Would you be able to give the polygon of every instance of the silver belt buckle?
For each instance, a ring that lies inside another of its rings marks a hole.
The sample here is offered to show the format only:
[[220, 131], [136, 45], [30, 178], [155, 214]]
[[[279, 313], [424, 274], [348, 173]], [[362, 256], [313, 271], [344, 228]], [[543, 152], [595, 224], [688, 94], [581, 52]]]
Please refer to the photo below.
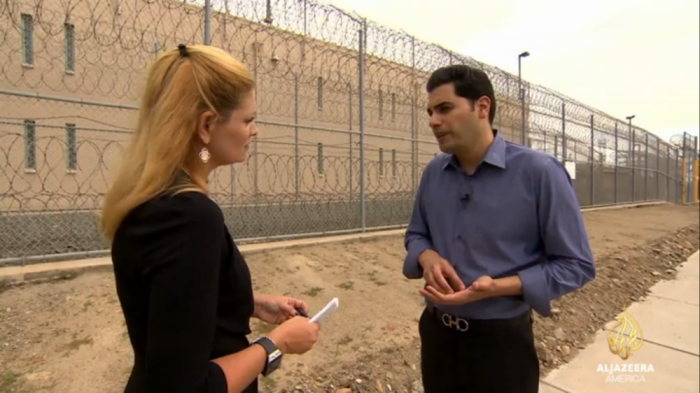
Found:
[[459, 317], [453, 316], [447, 313], [443, 313], [441, 319], [443, 323], [446, 327], [455, 329], [461, 332], [466, 332], [469, 328], [469, 324], [467, 320]]

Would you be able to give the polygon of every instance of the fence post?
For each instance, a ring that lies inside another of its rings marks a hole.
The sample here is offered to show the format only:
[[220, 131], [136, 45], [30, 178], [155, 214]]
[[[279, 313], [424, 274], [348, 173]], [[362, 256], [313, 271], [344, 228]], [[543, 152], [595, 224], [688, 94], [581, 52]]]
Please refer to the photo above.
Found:
[[681, 168], [680, 161], [680, 148], [676, 148], [675, 175], [676, 181], [674, 186], [675, 190], [676, 199], [676, 203], [682, 203], [682, 194], [681, 196], [682, 188]]
[[590, 116], [590, 174], [590, 203], [592, 206], [595, 205], [595, 143], [594, 139], [595, 135], [594, 128], [594, 116], [592, 113]]
[[349, 102], [348, 100], [349, 106], [349, 154], [348, 177], [348, 188], [350, 201], [352, 202], [354, 198], [353, 191], [353, 169], [354, 165], [353, 158], [353, 111], [353, 92], [352, 85], [353, 84], [349, 83]]
[[[523, 88], [524, 84], [522, 82], [522, 78], [520, 78], [519, 87], [519, 93], [521, 101], [521, 143], [524, 147], [527, 143], [526, 118], [525, 107], [526, 109], [525, 96], [525, 92]], [[521, 60], [519, 57], [519, 62]]]
[[630, 124], [630, 131], [631, 147], [630, 145], [631, 153], [631, 176], [632, 180], [631, 189], [631, 198], [630, 202], [636, 202], [636, 189], [635, 191], [636, 185], [636, 137], [634, 128]]
[[667, 182], [666, 187], [667, 201], [669, 202], [673, 202], [671, 198], [671, 191], [670, 193], [671, 187], [671, 162], [670, 157], [671, 149], [670, 144], [666, 144], [667, 148], [667, 153], [666, 174], [666, 180], [667, 178], [666, 184]]
[[682, 194], [681, 195], [681, 204], [686, 204], [687, 198], [687, 189], [686, 184], [687, 184], [686, 180], [687, 176], [687, 143], [686, 132], [683, 132], [683, 139], [681, 155], [681, 190]]
[[211, 0], [204, 0], [204, 34], [203, 41], [205, 45], [211, 45]]
[[[561, 114], [562, 112], [562, 125], [561, 129], [562, 133], [562, 146], [563, 152], [562, 159], [565, 163], [566, 153], [566, 103], [562, 101]], [[555, 149], [556, 147], [556, 137], [555, 139]], [[546, 141], [546, 137], [545, 135], [545, 139]]]
[[696, 135], [695, 139], [695, 143], [693, 143], [694, 147], [693, 152], [693, 191], [690, 193], [693, 197], [693, 203], [698, 203], [698, 194], [700, 190], [698, 183], [700, 181], [700, 177], [698, 175], [698, 138]]
[[660, 195], [661, 197], [660, 188], [660, 139], [657, 135], [656, 140], [657, 141], [656, 148], [656, 191], [655, 200], [661, 200]]
[[696, 135], [695, 139], [695, 143], [693, 143], [694, 148], [693, 151], [693, 192], [689, 193], [693, 196], [693, 203], [698, 203], [698, 194], [700, 190], [698, 187], [698, 138]]
[[411, 82], [411, 156], [411, 185], [413, 194], [417, 192], [417, 167], [418, 163], [417, 118], [417, 97], [418, 91], [416, 79], [416, 63], [415, 42], [415, 38], [411, 36], [412, 63], [412, 67], [411, 71], [412, 75]]
[[[564, 164], [567, 160], [568, 152], [568, 142], [566, 136], [565, 127], [565, 123], [563, 120], [562, 129], [561, 141], [562, 145], [562, 161]], [[562, 104], [562, 119], [565, 119], [565, 110], [564, 105], [566, 104]], [[576, 153], [576, 150], [574, 146], [575, 151]]]
[[360, 203], [361, 225], [361, 231], [365, 233], [366, 227], [366, 181], [364, 149], [364, 136], [365, 132], [364, 109], [364, 73], [365, 63], [364, 53], [365, 55], [366, 20], [363, 19], [359, 31], [359, 49], [358, 53], [359, 79], [359, 138], [360, 150], [359, 154], [360, 164]]
[[645, 132], [645, 147], [644, 170], [644, 201], [648, 201], [648, 174], [649, 164], [648, 160], [649, 156], [649, 144], [648, 140], [649, 134], [648, 132]]
[[614, 204], [618, 203], [618, 166], [619, 162], [618, 157], [619, 152], [618, 149], [618, 124], [616, 120], [614, 130], [614, 147], [615, 151], [614, 168]]
[[299, 75], [294, 71], [294, 156], [295, 164], [295, 194], [298, 198], [300, 191], [300, 165], [299, 142]]
[[[257, 203], [260, 196], [259, 193], [259, 138], [253, 138], [252, 145], [253, 143], [253, 151], [252, 155], [253, 163], [253, 200]], [[258, 85], [260, 85], [260, 82], [258, 78], [258, 68], [259, 52], [260, 46], [254, 43], [253, 48], [253, 68], [252, 66], [254, 82]], [[255, 95], [256, 103], [259, 99], [259, 95]]]

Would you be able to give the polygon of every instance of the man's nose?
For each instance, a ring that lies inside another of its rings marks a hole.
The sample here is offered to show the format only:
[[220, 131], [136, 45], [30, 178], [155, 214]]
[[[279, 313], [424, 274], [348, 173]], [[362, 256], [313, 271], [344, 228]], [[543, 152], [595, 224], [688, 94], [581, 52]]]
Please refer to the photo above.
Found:
[[436, 116], [432, 115], [434, 116], [430, 116], [429, 121], [429, 126], [434, 130], [439, 127], [440, 123], [436, 117]]

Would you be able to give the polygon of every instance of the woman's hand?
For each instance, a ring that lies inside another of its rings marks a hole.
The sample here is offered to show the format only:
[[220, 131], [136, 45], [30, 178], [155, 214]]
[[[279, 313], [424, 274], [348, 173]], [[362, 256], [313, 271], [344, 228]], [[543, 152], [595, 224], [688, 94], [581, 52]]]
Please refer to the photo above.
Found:
[[305, 313], [308, 312], [308, 307], [305, 302], [290, 297], [274, 295], [256, 295], [255, 300], [254, 317], [268, 323], [278, 325], [291, 318], [298, 315], [297, 308], [303, 310]]
[[312, 323], [308, 318], [297, 316], [284, 322], [270, 333], [269, 337], [283, 353], [296, 354], [302, 354], [310, 350], [317, 341], [320, 328], [319, 323]]

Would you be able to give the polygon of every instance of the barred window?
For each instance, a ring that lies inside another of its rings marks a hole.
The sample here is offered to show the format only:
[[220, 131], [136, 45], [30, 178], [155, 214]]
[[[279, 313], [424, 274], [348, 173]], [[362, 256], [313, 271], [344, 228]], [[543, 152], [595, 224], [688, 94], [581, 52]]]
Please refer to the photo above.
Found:
[[69, 171], [73, 171], [77, 170], [77, 144], [76, 125], [68, 123], [66, 125], [66, 144], [67, 148], [66, 161], [67, 168]]
[[23, 64], [28, 65], [34, 65], [34, 56], [33, 33], [33, 16], [28, 14], [21, 14], [21, 23], [22, 33], [21, 37], [22, 51], [22, 60]]
[[317, 81], [317, 106], [319, 110], [323, 109], [323, 78], [318, 76]]
[[66, 71], [75, 71], [75, 34], [74, 25], [66, 23], [64, 24], [65, 44], [65, 67]]
[[24, 123], [25, 145], [25, 168], [27, 169], [36, 170], [36, 126], [34, 120], [25, 120]]

